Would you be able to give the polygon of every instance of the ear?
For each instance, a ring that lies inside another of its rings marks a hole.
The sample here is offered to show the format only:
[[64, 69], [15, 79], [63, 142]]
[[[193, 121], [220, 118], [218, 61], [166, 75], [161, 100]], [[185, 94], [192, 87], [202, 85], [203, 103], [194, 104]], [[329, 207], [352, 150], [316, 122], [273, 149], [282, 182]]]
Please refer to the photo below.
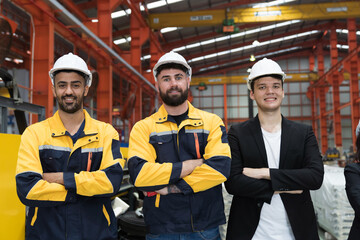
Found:
[[155, 86], [158, 92], [161, 92], [159, 90], [159, 86], [158, 81], [155, 81]]
[[191, 78], [192, 77], [187, 77], [188, 79], [187, 78], [188, 84], [188, 88], [190, 88]]
[[85, 87], [84, 96], [87, 96], [88, 92], [90, 87], [87, 85]]
[[51, 87], [53, 95], [54, 96], [56, 96], [55, 88], [53, 84], [52, 83]]
[[251, 89], [250, 91], [250, 98], [253, 100], [255, 100], [253, 91]]

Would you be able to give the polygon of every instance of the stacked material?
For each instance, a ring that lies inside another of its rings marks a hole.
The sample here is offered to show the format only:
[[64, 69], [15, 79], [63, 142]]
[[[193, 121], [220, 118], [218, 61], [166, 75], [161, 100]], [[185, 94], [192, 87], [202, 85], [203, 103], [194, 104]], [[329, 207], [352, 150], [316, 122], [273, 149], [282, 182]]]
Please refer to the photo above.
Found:
[[324, 165], [324, 171], [325, 171], [323, 184], [319, 190], [315, 191], [311, 191], [311, 195], [314, 205], [318, 220], [319, 226], [339, 240], [343, 240], [347, 239], [354, 217], [354, 212], [347, 198], [345, 187], [344, 169], [337, 166], [332, 166]]

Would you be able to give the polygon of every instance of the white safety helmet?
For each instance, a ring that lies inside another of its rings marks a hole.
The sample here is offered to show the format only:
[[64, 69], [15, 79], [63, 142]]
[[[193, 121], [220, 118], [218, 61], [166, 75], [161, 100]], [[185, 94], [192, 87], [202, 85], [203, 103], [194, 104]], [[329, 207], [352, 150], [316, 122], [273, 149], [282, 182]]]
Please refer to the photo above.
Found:
[[263, 59], [254, 64], [252, 68], [251, 69], [247, 82], [248, 89], [251, 91], [251, 82], [255, 79], [262, 76], [269, 75], [280, 75], [282, 78], [283, 83], [287, 75], [282, 71], [282, 70], [278, 63], [270, 59], [264, 58]]
[[179, 54], [175, 52], [171, 51], [163, 55], [158, 61], [155, 65], [153, 69], [153, 73], [155, 81], [157, 81], [156, 74], [157, 76], [157, 71], [158, 67], [164, 64], [173, 63], [179, 64], [182, 65], [187, 68], [188, 72], [187, 74], [189, 75], [190, 81], [191, 81], [192, 70], [190, 66], [188, 64], [184, 57]]
[[53, 86], [54, 84], [54, 74], [56, 71], [63, 70], [73, 70], [81, 72], [85, 74], [86, 76], [85, 81], [87, 82], [87, 86], [91, 87], [92, 79], [92, 75], [90, 71], [87, 66], [86, 62], [81, 58], [78, 56], [71, 53], [66, 54], [62, 56], [63, 57], [58, 58], [53, 67], [49, 72], [49, 76], [50, 76]]

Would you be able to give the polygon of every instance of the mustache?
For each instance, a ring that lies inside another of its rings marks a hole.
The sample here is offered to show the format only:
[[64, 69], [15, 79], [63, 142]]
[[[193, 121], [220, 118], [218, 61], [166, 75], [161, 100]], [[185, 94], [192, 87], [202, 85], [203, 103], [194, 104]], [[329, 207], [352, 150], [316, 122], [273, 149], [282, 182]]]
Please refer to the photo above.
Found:
[[66, 96], [62, 96], [61, 99], [64, 99], [68, 97], [73, 97], [71, 98], [77, 99], [77, 97], [73, 95], [64, 95]]
[[174, 90], [181, 92], [183, 91], [179, 88], [177, 87], [173, 87], [169, 89], [168, 88], [167, 93], [168, 93]]

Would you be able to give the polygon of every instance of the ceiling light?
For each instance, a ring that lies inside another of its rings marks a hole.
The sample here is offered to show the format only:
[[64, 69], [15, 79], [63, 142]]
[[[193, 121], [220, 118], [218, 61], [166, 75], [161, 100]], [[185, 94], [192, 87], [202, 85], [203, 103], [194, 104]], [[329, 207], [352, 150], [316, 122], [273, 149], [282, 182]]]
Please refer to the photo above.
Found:
[[112, 41], [115, 42], [113, 43], [117, 45], [122, 44], [128, 42], [132, 41], [131, 40], [131, 37], [127, 37], [129, 38], [123, 38]]
[[142, 57], [141, 58], [142, 61], [148, 59], [152, 58], [151, 57], [151, 55], [146, 55]]
[[[271, 44], [278, 42], [289, 40], [300, 37], [308, 36], [309, 35], [316, 34], [320, 32], [319, 30], [311, 30], [313, 31], [303, 32], [305, 33], [296, 34], [280, 38], [270, 40], [259, 43], [259, 45], [263, 46]], [[226, 53], [235, 53], [238, 52], [248, 49], [254, 48], [256, 46], [250, 45], [232, 49], [229, 51], [230, 50], [225, 50]], [[189, 62], [193, 62], [201, 60], [203, 60], [208, 55], [204, 55], [206, 56], [199, 57], [189, 60]], [[224, 55], [223, 52], [219, 52], [216, 54], [220, 55]], [[257, 57], [260, 58], [260, 56]]]
[[93, 19], [90, 21], [94, 23], [98, 22], [98, 19]]
[[165, 27], [167, 28], [162, 28], [160, 31], [161, 33], [165, 33], [177, 30], [179, 28], [175, 27]]
[[131, 9], [126, 9], [128, 10], [123, 10], [111, 13], [111, 17], [112, 19], [117, 18], [128, 15], [132, 14], [131, 13]]
[[164, 6], [168, 4], [170, 4], [182, 1], [184, 0], [170, 0], [164, 1], [166, 0], [161, 0], [159, 1], [158, 1], [147, 4], [146, 5], [148, 9], [152, 9]]
[[199, 43], [195, 44], [192, 44], [173, 49], [172, 51], [179, 52], [183, 50], [199, 46], [198, 44], [202, 46], [216, 42], [219, 42], [239, 37], [242, 37], [246, 35], [254, 34], [256, 33], [274, 29], [294, 24], [301, 22], [301, 20], [290, 20], [292, 21], [287, 21], [270, 25], [264, 26], [257, 28], [230, 35], [226, 36], [222, 36], [217, 38], [212, 39], [203, 41]]
[[286, 3], [294, 1], [297, 1], [295, 0], [276, 0], [274, 1], [265, 3], [261, 3], [253, 5], [253, 8], [259, 8], [272, 6], [276, 6]]
[[251, 72], [251, 68], [249, 68], [248, 67], [247, 72]]
[[253, 41], [252, 45], [255, 46], [261, 45], [259, 44], [261, 43], [257, 40]]
[[249, 60], [252, 62], [256, 60], [255, 56], [252, 54], [251, 55]]

